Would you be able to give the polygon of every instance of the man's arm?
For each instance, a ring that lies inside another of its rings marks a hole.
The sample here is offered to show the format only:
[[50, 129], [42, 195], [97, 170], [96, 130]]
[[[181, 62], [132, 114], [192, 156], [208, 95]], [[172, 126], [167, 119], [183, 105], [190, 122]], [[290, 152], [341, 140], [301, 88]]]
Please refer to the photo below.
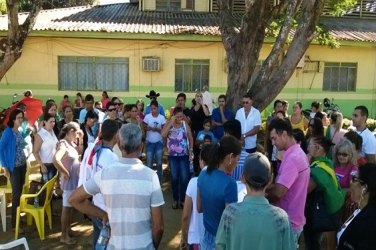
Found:
[[164, 229], [163, 214], [162, 210], [162, 206], [157, 206], [159, 207], [151, 207], [151, 211], [152, 227], [152, 238], [155, 249], [158, 249], [161, 239], [163, 235]]
[[281, 199], [284, 197], [288, 190], [286, 187], [278, 183], [274, 184], [273, 184], [267, 189], [266, 193], [268, 194], [267, 197], [270, 202], [275, 204], [276, 203]]
[[248, 132], [244, 133], [246, 136], [246, 137], [255, 135], [259, 132], [260, 128], [260, 125], [256, 125], [258, 126], [254, 126], [253, 129], [249, 130]]
[[92, 196], [91, 195], [87, 193], [83, 187], [84, 186], [81, 186], [75, 190], [71, 195], [69, 199], [70, 204], [81, 213], [86, 214], [90, 216], [102, 218], [103, 224], [105, 226], [108, 220], [108, 218], [107, 213], [102, 210], [89, 201], [88, 198]]

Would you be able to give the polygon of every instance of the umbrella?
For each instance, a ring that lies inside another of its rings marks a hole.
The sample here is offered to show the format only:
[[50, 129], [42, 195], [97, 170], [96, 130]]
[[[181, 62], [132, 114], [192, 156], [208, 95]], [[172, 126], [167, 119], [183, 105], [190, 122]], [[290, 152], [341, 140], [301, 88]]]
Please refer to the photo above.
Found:
[[27, 97], [23, 98], [23, 99], [9, 107], [6, 112], [5, 117], [3, 121], [3, 124], [5, 127], [9, 119], [10, 114], [14, 109], [19, 108], [25, 111], [25, 119], [27, 119], [30, 125], [34, 124], [35, 122], [38, 118], [43, 112], [42, 103], [42, 101], [38, 99]]

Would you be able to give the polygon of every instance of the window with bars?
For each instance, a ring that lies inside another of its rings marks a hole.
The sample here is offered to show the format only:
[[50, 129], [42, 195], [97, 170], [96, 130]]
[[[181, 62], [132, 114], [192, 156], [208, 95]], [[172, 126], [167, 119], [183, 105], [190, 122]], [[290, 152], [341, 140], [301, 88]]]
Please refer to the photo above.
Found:
[[109, 57], [85, 57], [63, 56], [58, 56], [58, 72], [59, 90], [103, 90], [105, 89], [111, 91], [129, 91], [129, 58]]
[[357, 63], [352, 63], [330, 62], [325, 62], [324, 71], [323, 86], [323, 90], [325, 91], [342, 92], [355, 91], [356, 89], [357, 65]]
[[209, 72], [210, 60], [183, 59], [175, 59], [175, 92], [193, 92], [197, 90], [201, 90], [204, 85], [209, 86]]
[[176, 11], [181, 10], [181, 0], [156, 0], [156, 10], [171, 11]]

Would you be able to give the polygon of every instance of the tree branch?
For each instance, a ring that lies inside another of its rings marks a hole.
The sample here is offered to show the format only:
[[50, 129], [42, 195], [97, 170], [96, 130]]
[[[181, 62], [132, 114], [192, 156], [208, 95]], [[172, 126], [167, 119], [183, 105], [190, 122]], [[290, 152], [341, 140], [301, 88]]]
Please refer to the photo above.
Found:
[[[302, 12], [301, 19], [298, 26], [291, 44], [288, 49], [286, 55], [282, 61], [281, 65], [272, 74], [270, 80], [264, 79], [261, 81], [255, 82], [250, 91], [258, 91], [258, 95], [254, 96], [254, 102], [260, 110], [264, 109], [267, 104], [268, 104], [278, 95], [285, 85], [284, 83], [288, 81], [294, 71], [296, 66], [315, 36], [315, 27], [319, 19], [324, 4], [324, 0], [305, 0], [302, 4]], [[265, 88], [268, 82], [270, 88]], [[270, 89], [274, 89], [271, 93]]]
[[286, 14], [282, 25], [279, 33], [274, 44], [271, 52], [264, 62], [255, 81], [258, 82], [268, 80], [272, 72], [275, 65], [277, 65], [278, 59], [281, 55], [283, 53], [283, 49], [289, 36], [290, 31], [294, 20], [294, 16], [296, 12], [297, 0], [290, 0], [288, 3]]

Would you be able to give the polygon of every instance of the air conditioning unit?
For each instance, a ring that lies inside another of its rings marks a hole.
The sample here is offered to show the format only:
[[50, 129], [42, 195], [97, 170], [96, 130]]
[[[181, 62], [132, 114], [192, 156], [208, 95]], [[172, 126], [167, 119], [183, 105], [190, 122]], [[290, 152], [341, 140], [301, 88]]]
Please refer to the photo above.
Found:
[[156, 72], [161, 70], [161, 62], [160, 57], [143, 57], [142, 60], [142, 67], [143, 71], [148, 72]]

